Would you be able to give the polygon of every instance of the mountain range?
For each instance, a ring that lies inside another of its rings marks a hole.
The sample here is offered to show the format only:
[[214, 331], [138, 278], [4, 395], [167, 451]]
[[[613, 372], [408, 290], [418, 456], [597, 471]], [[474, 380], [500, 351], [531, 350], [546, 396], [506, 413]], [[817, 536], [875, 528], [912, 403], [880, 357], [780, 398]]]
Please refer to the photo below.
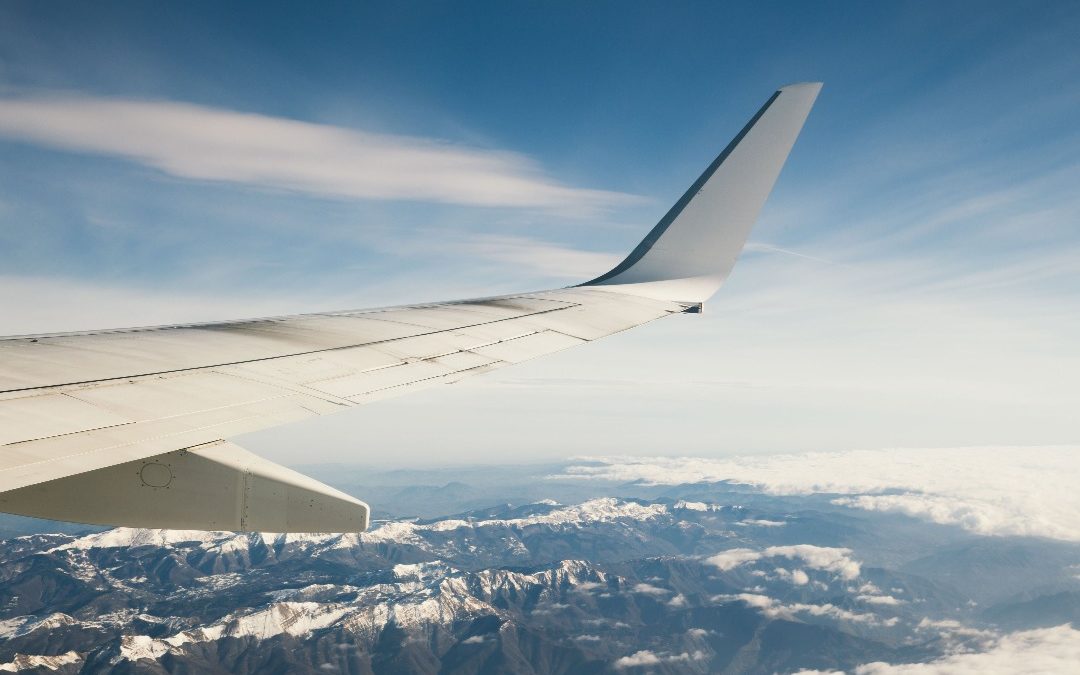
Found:
[[[363, 534], [294, 535], [125, 529], [14, 536], [0, 542], [0, 670], [69, 673], [129, 672], [290, 673], [759, 673], [848, 670], [869, 662], [922, 662], [982, 645], [1001, 631], [1055, 625], [1080, 618], [1080, 586], [1073, 566], [1080, 558], [1080, 545], [1019, 537], [978, 537], [953, 527], [835, 506], [827, 497], [777, 497], [719, 483], [672, 487], [606, 486], [600, 492], [624, 493], [563, 504], [551, 499], [470, 509], [443, 516], [385, 518]], [[434, 502], [482, 500], [492, 490], [455, 482], [431, 494]], [[398, 487], [427, 512], [421, 484]]]

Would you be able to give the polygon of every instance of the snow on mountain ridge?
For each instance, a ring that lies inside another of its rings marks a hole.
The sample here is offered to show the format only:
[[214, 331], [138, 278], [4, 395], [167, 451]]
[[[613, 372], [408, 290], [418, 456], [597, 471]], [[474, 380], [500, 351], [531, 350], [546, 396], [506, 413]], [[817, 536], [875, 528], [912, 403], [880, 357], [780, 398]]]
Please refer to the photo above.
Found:
[[151, 529], [120, 527], [109, 530], [84, 536], [56, 547], [50, 551], [78, 549], [150, 546], [165, 547], [181, 543], [213, 544], [221, 540], [238, 536], [233, 532], [185, 530]]
[[611, 576], [596, 568], [586, 561], [574, 560], [564, 560], [549, 568], [531, 572], [514, 572], [506, 570], [485, 570], [475, 573], [474, 578], [476, 582], [472, 592], [489, 601], [502, 592], [507, 591], [522, 595], [526, 595], [539, 587], [541, 591], [539, 597], [551, 596], [562, 590], [579, 588], [585, 590], [607, 585]]
[[679, 510], [685, 510], [705, 512], [716, 510], [721, 510], [721, 505], [709, 504], [702, 502], [679, 500], [673, 506], [674, 509]]
[[129, 635], [122, 638], [119, 653], [113, 662], [118, 663], [123, 660], [134, 661], [145, 658], [158, 659], [168, 653], [181, 650], [186, 644], [215, 641], [227, 637], [254, 637], [262, 641], [283, 633], [295, 636], [305, 636], [316, 630], [328, 627], [339, 621], [348, 611], [345, 606], [312, 602], [274, 602], [264, 609], [246, 614], [230, 615], [218, 623], [181, 632], [163, 639], [155, 639], [145, 635]]
[[0, 638], [7, 639], [22, 636], [41, 629], [50, 630], [59, 626], [76, 624], [76, 620], [68, 614], [57, 612], [39, 619], [33, 616], [22, 616], [0, 621]]
[[405, 581], [413, 580], [422, 581], [426, 578], [444, 576], [454, 570], [445, 563], [441, 561], [433, 561], [410, 564], [396, 564], [392, 569], [394, 576], [398, 579]]
[[12, 661], [0, 665], [0, 671], [9, 672], [18, 672], [28, 670], [42, 671], [42, 669], [57, 670], [66, 665], [78, 663], [84, 658], [74, 650], [65, 653], [56, 655], [39, 655], [15, 654]]
[[429, 525], [416, 527], [441, 531], [468, 527], [490, 527], [494, 526], [517, 527], [545, 524], [556, 525], [581, 523], [604, 522], [625, 518], [639, 520], [645, 520], [666, 514], [668, 510], [664, 504], [641, 504], [634, 501], [606, 497], [586, 501], [581, 504], [554, 509], [548, 513], [509, 519], [492, 519], [475, 521], [455, 520], [451, 519], [438, 521]]

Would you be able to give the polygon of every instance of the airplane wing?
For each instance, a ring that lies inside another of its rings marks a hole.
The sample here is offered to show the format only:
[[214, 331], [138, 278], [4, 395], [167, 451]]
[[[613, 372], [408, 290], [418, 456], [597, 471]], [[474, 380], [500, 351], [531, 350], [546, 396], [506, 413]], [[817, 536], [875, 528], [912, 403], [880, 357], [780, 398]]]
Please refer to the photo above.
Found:
[[264, 460], [228, 441], [230, 437], [461, 379], [578, 345], [673, 314], [698, 311], [728, 276], [819, 92], [819, 82], [787, 86], [776, 92], [630, 255], [610, 272], [580, 286], [525, 294], [433, 304], [214, 323], [0, 338], [0, 511], [74, 522], [143, 527], [289, 532], [364, 531], [370, 510], [363, 502], [294, 471]]

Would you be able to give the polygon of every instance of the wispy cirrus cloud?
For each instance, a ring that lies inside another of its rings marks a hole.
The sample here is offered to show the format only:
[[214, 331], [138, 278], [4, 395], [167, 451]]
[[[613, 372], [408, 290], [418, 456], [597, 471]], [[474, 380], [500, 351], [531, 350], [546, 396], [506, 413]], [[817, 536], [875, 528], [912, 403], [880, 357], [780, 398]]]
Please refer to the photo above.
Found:
[[478, 235], [459, 245], [462, 250], [478, 258], [504, 265], [511, 266], [548, 277], [584, 280], [598, 276], [616, 265], [621, 259], [620, 255], [581, 250], [527, 237], [503, 235]]
[[484, 232], [476, 233], [448, 232], [426, 227], [419, 235], [407, 238], [391, 235], [370, 239], [371, 245], [381, 252], [404, 260], [421, 257], [433, 261], [468, 261], [473, 268], [480, 266], [516, 283], [534, 281], [541, 284], [569, 280], [584, 281], [600, 275], [613, 267], [622, 259], [621, 255], [605, 252], [587, 250], [529, 235]]
[[431, 138], [386, 134], [172, 101], [155, 101], [75, 95], [56, 95], [0, 99], [0, 136], [55, 148], [122, 158], [183, 178], [234, 183], [342, 198], [420, 201], [478, 206], [523, 207], [582, 213], [638, 200], [624, 193], [566, 186], [546, 176], [532, 159], [517, 153], [468, 146]]

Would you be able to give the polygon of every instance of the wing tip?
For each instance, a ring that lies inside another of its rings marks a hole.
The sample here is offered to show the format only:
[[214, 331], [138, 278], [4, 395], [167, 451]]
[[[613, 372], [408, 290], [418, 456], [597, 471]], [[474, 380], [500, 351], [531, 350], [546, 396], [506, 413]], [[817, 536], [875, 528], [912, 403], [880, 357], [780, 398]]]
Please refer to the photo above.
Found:
[[824, 83], [821, 81], [805, 81], [803, 82], [797, 82], [784, 85], [778, 88], [778, 92], [805, 90], [813, 90], [816, 92], [820, 91]]

